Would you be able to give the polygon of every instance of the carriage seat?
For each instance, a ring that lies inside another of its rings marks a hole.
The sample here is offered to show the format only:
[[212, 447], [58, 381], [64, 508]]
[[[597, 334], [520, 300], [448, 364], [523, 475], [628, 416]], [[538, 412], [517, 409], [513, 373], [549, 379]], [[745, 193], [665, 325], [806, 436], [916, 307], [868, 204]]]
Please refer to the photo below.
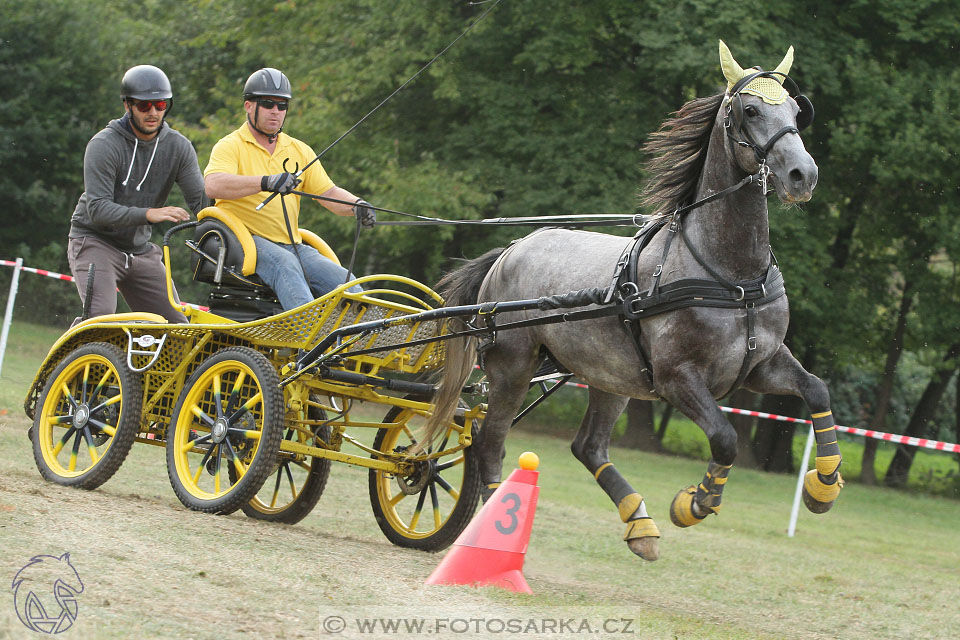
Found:
[[[193, 252], [191, 263], [194, 280], [215, 286], [208, 298], [208, 305], [212, 313], [241, 322], [251, 321], [279, 313], [283, 310], [272, 289], [255, 274], [256, 262], [256, 248], [251, 234], [245, 225], [234, 215], [218, 207], [207, 207], [197, 214], [198, 223], [194, 231], [193, 241], [188, 243]], [[339, 265], [340, 261], [327, 243], [313, 232], [300, 228], [303, 243], [313, 247], [323, 255]]]

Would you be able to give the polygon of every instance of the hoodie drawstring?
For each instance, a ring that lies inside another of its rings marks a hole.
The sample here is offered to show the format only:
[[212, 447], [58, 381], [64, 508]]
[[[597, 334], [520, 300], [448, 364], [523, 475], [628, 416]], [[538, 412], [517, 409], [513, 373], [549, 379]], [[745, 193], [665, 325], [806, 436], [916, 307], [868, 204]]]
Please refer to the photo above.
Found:
[[157, 135], [156, 142], [145, 172], [143, 178], [137, 186], [135, 191], [139, 191], [142, 185], [146, 179], [151, 167], [159, 145], [159, 135]]
[[129, 180], [135, 160], [138, 146], [138, 140], [135, 136], [135, 144], [133, 152], [127, 174], [123, 182], [122, 181], [122, 186], [126, 186]]
[[[136, 187], [136, 191], [140, 191], [142, 185], [145, 181], [149, 173], [159, 145], [159, 135], [158, 135], [149, 161], [143, 177]], [[125, 178], [121, 186], [127, 186], [135, 162], [139, 141], [136, 137], [135, 139], [135, 144], [129, 167]]]

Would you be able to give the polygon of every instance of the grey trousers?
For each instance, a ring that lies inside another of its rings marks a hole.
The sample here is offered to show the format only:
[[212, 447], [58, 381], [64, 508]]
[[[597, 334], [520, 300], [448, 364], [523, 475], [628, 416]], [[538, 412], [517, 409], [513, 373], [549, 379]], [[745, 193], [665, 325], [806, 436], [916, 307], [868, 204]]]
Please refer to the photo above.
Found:
[[[117, 304], [117, 288], [132, 311], [157, 313], [172, 323], [187, 323], [185, 315], [170, 305], [167, 297], [165, 272], [160, 248], [151, 242], [148, 250], [141, 254], [124, 253], [112, 245], [94, 237], [69, 238], [68, 251], [68, 261], [82, 301], [87, 289], [88, 268], [91, 263], [95, 265], [95, 270], [90, 310], [91, 317], [116, 313]], [[179, 303], [179, 298], [174, 286], [174, 297]], [[72, 324], [76, 324], [81, 320], [77, 317]]]

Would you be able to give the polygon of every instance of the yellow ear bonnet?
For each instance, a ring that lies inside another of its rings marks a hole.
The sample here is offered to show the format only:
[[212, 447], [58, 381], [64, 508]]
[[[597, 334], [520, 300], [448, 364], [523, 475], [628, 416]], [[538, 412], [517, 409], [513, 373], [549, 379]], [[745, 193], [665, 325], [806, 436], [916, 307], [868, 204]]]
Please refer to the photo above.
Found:
[[[740, 91], [760, 97], [764, 102], [775, 105], [783, 103], [788, 96], [788, 92], [782, 87], [783, 78], [757, 77]], [[728, 92], [739, 80], [758, 69], [750, 69], [744, 70], [735, 60], [726, 44], [720, 39], [719, 48], [721, 67], [727, 83]], [[791, 45], [784, 58], [774, 71], [788, 75], [793, 62], [794, 50]]]

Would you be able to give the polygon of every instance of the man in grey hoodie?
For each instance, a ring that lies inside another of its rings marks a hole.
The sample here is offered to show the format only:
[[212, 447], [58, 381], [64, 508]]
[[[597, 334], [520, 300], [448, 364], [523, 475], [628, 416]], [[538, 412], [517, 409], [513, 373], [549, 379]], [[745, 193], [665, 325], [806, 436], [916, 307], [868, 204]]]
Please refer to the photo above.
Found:
[[132, 311], [157, 313], [173, 323], [185, 323], [187, 317], [169, 303], [161, 249], [150, 241], [152, 225], [161, 222], [183, 222], [191, 217], [183, 208], [165, 205], [173, 183], [177, 183], [190, 209], [196, 214], [205, 204], [204, 185], [195, 150], [189, 140], [163, 122], [172, 105], [172, 90], [167, 76], [158, 67], [141, 64], [128, 70], [122, 80], [121, 91], [126, 113], [122, 118], [113, 120], [89, 141], [84, 158], [84, 191], [73, 214], [69, 235], [68, 258], [81, 298], [85, 298], [89, 264], [95, 264], [90, 310], [91, 317], [115, 313], [117, 304], [116, 289], [120, 291]]

